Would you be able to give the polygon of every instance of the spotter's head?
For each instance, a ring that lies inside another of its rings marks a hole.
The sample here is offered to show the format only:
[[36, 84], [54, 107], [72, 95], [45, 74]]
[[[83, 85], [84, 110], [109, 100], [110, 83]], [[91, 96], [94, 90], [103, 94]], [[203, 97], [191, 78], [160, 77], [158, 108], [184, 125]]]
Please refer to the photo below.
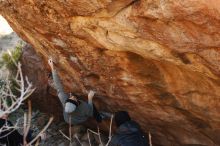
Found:
[[123, 124], [126, 122], [130, 121], [131, 119], [127, 111], [119, 111], [115, 113], [115, 122], [117, 127], [121, 127], [119, 126]]

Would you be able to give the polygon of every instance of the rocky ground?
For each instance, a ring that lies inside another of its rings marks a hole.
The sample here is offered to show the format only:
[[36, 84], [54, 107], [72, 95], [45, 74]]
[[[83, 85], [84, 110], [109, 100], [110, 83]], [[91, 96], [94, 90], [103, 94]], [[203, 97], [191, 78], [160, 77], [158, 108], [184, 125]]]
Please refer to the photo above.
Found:
[[[47, 137], [45, 141], [41, 141], [40, 146], [85, 146], [89, 146], [87, 131], [86, 127], [82, 126], [77, 126], [71, 127], [73, 138], [71, 145], [69, 141], [59, 132], [61, 131], [67, 135], [68, 137], [68, 129], [69, 129], [68, 125], [64, 122], [52, 122], [52, 123], [46, 132]], [[33, 136], [37, 135], [40, 131], [47, 123], [49, 119], [49, 115], [44, 113], [42, 113], [38, 110], [33, 110], [32, 115], [31, 129], [33, 130]], [[11, 114], [9, 119], [15, 124], [18, 120], [19, 122], [18, 126], [23, 128], [23, 116], [25, 111], [22, 107], [15, 112], [16, 113]], [[98, 136], [96, 136], [92, 134], [90, 134], [90, 138], [92, 146], [98, 146]], [[107, 137], [105, 137], [102, 133], [102, 138], [103, 142], [107, 142]], [[76, 136], [80, 139], [81, 145], [75, 137]], [[23, 129], [22, 128], [18, 131], [22, 134]]]

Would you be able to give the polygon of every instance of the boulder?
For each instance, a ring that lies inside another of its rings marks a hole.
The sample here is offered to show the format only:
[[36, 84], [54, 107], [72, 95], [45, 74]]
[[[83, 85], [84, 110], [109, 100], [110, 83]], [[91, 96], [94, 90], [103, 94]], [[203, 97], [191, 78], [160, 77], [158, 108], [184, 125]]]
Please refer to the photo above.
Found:
[[[58, 0], [54, 1], [40, 0], [2, 0], [0, 4], [0, 12], [19, 36], [32, 45], [37, 53], [41, 56], [45, 63], [50, 56], [54, 58], [57, 70], [62, 80], [67, 92], [76, 92], [85, 96], [88, 90], [92, 89], [96, 91], [95, 103], [100, 110], [112, 112], [120, 110], [127, 110], [133, 119], [140, 123], [144, 132], [152, 134], [153, 145], [164, 146], [198, 145], [213, 146], [220, 145], [219, 137], [220, 133], [220, 39], [220, 2], [216, 0], [114, 0]], [[56, 104], [46, 101], [43, 96], [39, 96], [35, 104], [45, 104], [49, 108], [56, 109]], [[51, 97], [51, 101], [56, 99]]]

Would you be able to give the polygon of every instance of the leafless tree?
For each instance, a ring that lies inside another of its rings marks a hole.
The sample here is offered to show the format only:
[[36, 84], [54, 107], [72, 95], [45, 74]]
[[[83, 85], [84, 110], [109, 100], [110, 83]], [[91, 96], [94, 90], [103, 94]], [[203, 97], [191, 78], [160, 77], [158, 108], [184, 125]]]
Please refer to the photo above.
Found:
[[[21, 65], [20, 63], [16, 63], [14, 62], [17, 68], [17, 73], [14, 80], [14, 84], [16, 85], [16, 89], [18, 92], [17, 96], [16, 94], [12, 92], [11, 87], [12, 84], [10, 80], [9, 79], [9, 75], [7, 75], [7, 77], [4, 81], [4, 83], [1, 88], [0, 91], [0, 117], [1, 117], [6, 114], [9, 114], [13, 112], [19, 108], [23, 101], [29, 97], [34, 91], [33, 85], [30, 83], [27, 77], [24, 77], [22, 72]], [[8, 103], [9, 102], [11, 103]]]
[[[0, 89], [0, 117], [5, 116], [3, 115], [9, 114], [15, 111], [20, 107], [24, 100], [28, 98], [34, 91], [35, 89], [31, 83], [29, 82], [28, 78], [23, 75], [21, 66], [20, 62], [16, 63], [13, 59], [13, 57], [11, 57], [11, 58], [17, 69], [17, 72], [13, 81], [14, 81], [13, 85], [16, 85], [16, 89], [17, 93], [16, 94], [11, 90], [12, 83], [9, 79], [9, 73], [6, 78], [5, 80], [4, 78], [4, 82]], [[0, 133], [7, 131], [11, 131], [6, 133], [8, 134], [2, 136], [3, 138], [15, 130], [19, 129], [19, 128], [23, 129], [23, 137], [24, 137], [23, 141], [23, 145], [25, 146], [29, 146], [33, 145], [34, 142], [38, 141], [35, 145], [39, 144], [38, 138], [44, 133], [49, 126], [53, 120], [53, 116], [52, 118], [51, 116], [48, 122], [42, 130], [35, 137], [31, 142], [27, 143], [26, 140], [27, 135], [29, 130], [31, 126], [32, 112], [31, 106], [31, 102], [29, 100], [28, 105], [28, 113], [24, 113], [24, 116], [23, 127], [18, 127], [19, 120], [14, 126], [10, 126], [6, 124], [4, 126], [0, 128]]]

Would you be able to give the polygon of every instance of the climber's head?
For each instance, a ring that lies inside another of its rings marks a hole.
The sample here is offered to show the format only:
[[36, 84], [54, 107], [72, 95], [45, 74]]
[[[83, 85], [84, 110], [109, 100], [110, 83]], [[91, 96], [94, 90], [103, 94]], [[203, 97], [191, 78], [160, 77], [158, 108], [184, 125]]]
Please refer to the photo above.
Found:
[[73, 113], [71, 112], [75, 111], [76, 108], [79, 104], [79, 102], [77, 98], [77, 95], [73, 94], [70, 93], [70, 95], [68, 99], [66, 100], [65, 107], [65, 112], [68, 113]]
[[115, 122], [117, 127], [121, 127], [119, 126], [123, 124], [126, 122], [131, 120], [130, 116], [129, 116], [128, 112], [124, 111], [119, 111], [115, 113]]

